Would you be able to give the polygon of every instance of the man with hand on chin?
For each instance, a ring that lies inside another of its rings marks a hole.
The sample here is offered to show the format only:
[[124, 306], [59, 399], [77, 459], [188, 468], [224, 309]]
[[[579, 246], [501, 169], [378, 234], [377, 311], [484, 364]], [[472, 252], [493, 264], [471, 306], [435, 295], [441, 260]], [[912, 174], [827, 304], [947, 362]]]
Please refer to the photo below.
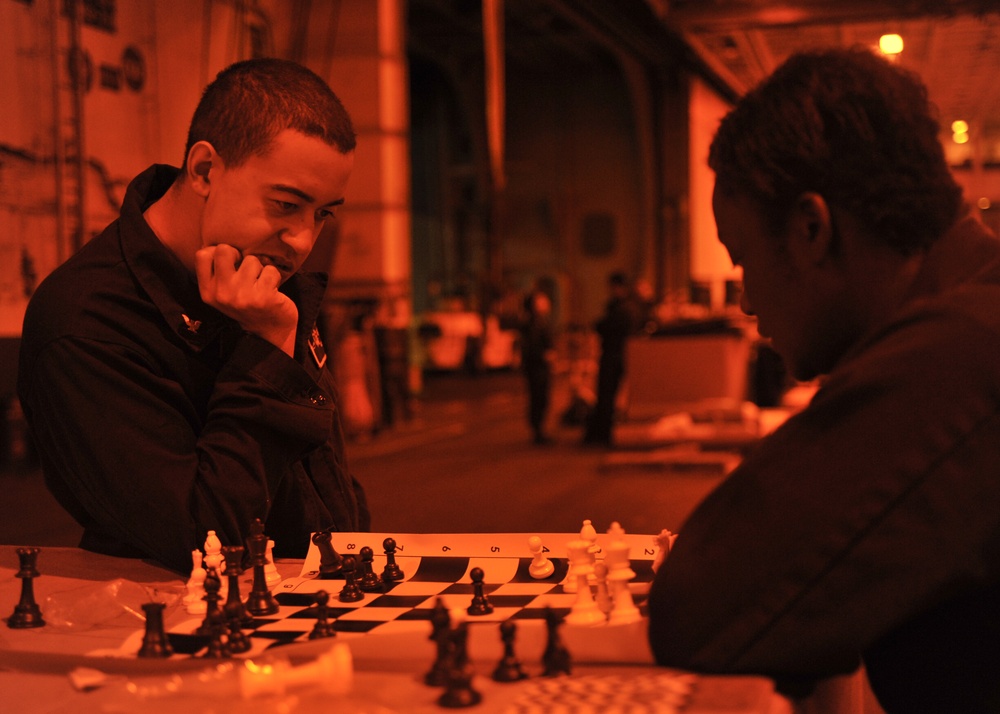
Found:
[[18, 392], [38, 448], [47, 484], [61, 504], [85, 527], [81, 547], [109, 554], [150, 557], [182, 572], [191, 566], [191, 552], [214, 529], [224, 544], [242, 544], [255, 517], [263, 520], [277, 555], [304, 556], [311, 532], [322, 529], [367, 530], [369, 518], [363, 489], [348, 471], [336, 391], [316, 325], [326, 276], [298, 272], [324, 227], [341, 203], [353, 166], [355, 136], [349, 116], [328, 86], [307, 68], [285, 60], [265, 59], [240, 62], [226, 69], [206, 89], [192, 119], [182, 169], [154, 165], [130, 183], [119, 218], [44, 281], [29, 304], [24, 323]]

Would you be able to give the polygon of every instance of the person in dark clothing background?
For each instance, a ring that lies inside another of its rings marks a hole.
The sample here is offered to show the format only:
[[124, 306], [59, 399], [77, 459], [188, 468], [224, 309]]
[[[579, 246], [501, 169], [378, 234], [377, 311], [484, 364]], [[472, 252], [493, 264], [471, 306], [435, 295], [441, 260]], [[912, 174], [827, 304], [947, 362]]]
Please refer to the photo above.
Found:
[[353, 166], [355, 136], [349, 115], [324, 81], [304, 67], [282, 59], [242, 61], [221, 72], [205, 91], [192, 119], [182, 168], [153, 165], [130, 183], [119, 218], [41, 283], [25, 314], [17, 390], [36, 441], [46, 483], [62, 505], [85, 527], [81, 547], [113, 555], [152, 558], [181, 572], [191, 569], [191, 553], [213, 529], [225, 545], [243, 545], [256, 517], [263, 520], [277, 556], [304, 557], [313, 530], [368, 530], [369, 517], [363, 489], [348, 470], [336, 390], [316, 323], [326, 283], [325, 276], [299, 271], [323, 229], [341, 203]]
[[528, 419], [535, 444], [543, 445], [550, 443], [551, 439], [546, 433], [545, 424], [550, 404], [553, 364], [556, 356], [554, 345], [551, 321], [552, 306], [550, 297], [544, 291], [535, 288], [526, 297], [524, 307], [526, 316], [521, 328], [521, 361], [527, 384], [529, 399]]
[[881, 706], [889, 713], [1000, 712], [1000, 412], [1000, 243], [964, 204], [939, 140], [939, 126], [920, 78], [863, 48], [793, 55], [723, 119], [710, 149], [709, 164], [716, 174], [713, 205], [720, 240], [744, 275], [742, 303], [797, 380], [824, 379], [810, 404], [755, 447], [723, 483], [690, 515], [654, 581], [648, 602], [651, 646], [659, 664], [700, 671], [761, 674], [775, 678], [781, 691], [802, 697], [820, 680], [856, 671], [862, 663]]
[[600, 340], [601, 348], [598, 367], [596, 402], [587, 419], [583, 442], [587, 444], [610, 445], [612, 441], [617, 396], [625, 371], [625, 352], [627, 338], [637, 330], [639, 318], [638, 305], [633, 297], [630, 283], [623, 272], [614, 272], [608, 276], [609, 297], [602, 316], [594, 326]]

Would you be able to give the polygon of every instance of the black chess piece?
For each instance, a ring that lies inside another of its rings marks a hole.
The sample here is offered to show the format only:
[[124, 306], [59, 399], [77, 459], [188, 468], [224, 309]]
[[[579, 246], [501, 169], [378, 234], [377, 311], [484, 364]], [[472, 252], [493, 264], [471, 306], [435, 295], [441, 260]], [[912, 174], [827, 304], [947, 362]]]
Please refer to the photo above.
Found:
[[329, 595], [325, 590], [319, 590], [314, 594], [317, 618], [315, 624], [308, 637], [310, 640], [317, 639], [335, 637], [336, 633], [334, 627], [334, 623], [329, 620], [329, 611], [328, 607]]
[[363, 592], [372, 593], [384, 592], [384, 584], [374, 571], [373, 564], [374, 553], [372, 548], [368, 546], [364, 546], [360, 550], [362, 573], [359, 583], [359, 587]]
[[263, 522], [257, 517], [251, 527], [251, 534], [247, 540], [247, 546], [251, 555], [253, 572], [253, 579], [252, 588], [246, 603], [247, 610], [254, 616], [263, 616], [275, 614], [280, 610], [279, 605], [271, 593], [266, 581], [265, 567], [267, 562], [266, 552], [267, 548], [267, 537], [263, 531]]
[[20, 568], [14, 576], [21, 579], [21, 591], [19, 603], [15, 607], [13, 613], [7, 620], [8, 627], [16, 629], [24, 629], [41, 627], [46, 624], [34, 596], [33, 583], [34, 578], [39, 576], [37, 569], [37, 559], [40, 549], [35, 547], [21, 547], [16, 549], [19, 560]]
[[506, 620], [499, 625], [501, 639], [504, 645], [504, 655], [498, 663], [492, 674], [492, 680], [499, 682], [506, 683], [520, 681], [528, 676], [523, 670], [520, 662], [517, 658], [514, 651], [514, 642], [516, 635], [516, 624], [511, 620]]
[[438, 597], [432, 610], [430, 619], [432, 627], [430, 638], [436, 645], [436, 658], [430, 670], [425, 674], [424, 681], [428, 686], [445, 686], [448, 682], [448, 675], [450, 664], [450, 614], [445, 606], [442, 598]]
[[562, 624], [563, 620], [550, 606], [545, 607], [545, 617], [547, 628], [547, 643], [542, 657], [543, 669], [543, 676], [550, 677], [556, 677], [562, 675], [569, 675], [571, 671], [570, 664], [571, 660], [569, 652], [563, 644], [558, 629]]
[[243, 631], [241, 623], [237, 617], [232, 617], [227, 620], [228, 624], [228, 632], [225, 647], [227, 654], [241, 654], [247, 652], [253, 647], [249, 636]]
[[210, 635], [208, 646], [202, 657], [209, 659], [227, 659], [232, 656], [227, 647], [226, 639], [228, 634], [228, 629], [223, 621], [220, 627], [216, 627]]
[[145, 615], [145, 631], [141, 646], [138, 652], [138, 658], [164, 658], [169, 657], [173, 654], [173, 650], [165, 631], [163, 613], [166, 603], [158, 602], [149, 602], [141, 605]]
[[200, 626], [195, 630], [195, 634], [202, 635], [211, 635], [220, 629], [224, 630], [226, 621], [219, 603], [221, 599], [221, 581], [215, 568], [209, 568], [204, 582], [205, 594], [202, 599], [206, 601], [206, 614]]
[[242, 565], [243, 554], [245, 550], [243, 546], [222, 546], [222, 552], [225, 564], [225, 574], [228, 580], [228, 590], [226, 602], [223, 608], [227, 620], [237, 619], [241, 626], [248, 626], [252, 624], [253, 618], [246, 608], [241, 598], [239, 580], [243, 572]]
[[451, 641], [448, 673], [445, 692], [438, 698], [438, 704], [443, 707], [450, 708], [462, 708], [474, 706], [481, 702], [482, 698], [481, 694], [473, 688], [471, 683], [474, 676], [474, 671], [470, 664], [467, 650], [468, 622], [462, 622], [449, 633]]
[[383, 541], [384, 552], [387, 560], [382, 573], [382, 578], [384, 585], [389, 586], [395, 582], [401, 581], [404, 577], [404, 573], [396, 562], [395, 556], [397, 545], [396, 541], [390, 537]]
[[342, 572], [345, 578], [345, 584], [337, 598], [342, 602], [357, 602], [364, 599], [364, 594], [360, 588], [357, 581], [357, 560], [355, 556], [350, 554], [343, 556]]
[[480, 567], [476, 567], [471, 570], [470, 575], [473, 584], [474, 594], [471, 603], [467, 609], [468, 614], [472, 616], [479, 616], [489, 614], [493, 612], [494, 608], [485, 593], [484, 582], [484, 572]]
[[320, 555], [319, 579], [332, 579], [337, 577], [341, 571], [342, 563], [342, 556], [335, 549], [332, 544], [332, 534], [328, 531], [318, 531], [312, 535], [312, 542], [317, 545]]

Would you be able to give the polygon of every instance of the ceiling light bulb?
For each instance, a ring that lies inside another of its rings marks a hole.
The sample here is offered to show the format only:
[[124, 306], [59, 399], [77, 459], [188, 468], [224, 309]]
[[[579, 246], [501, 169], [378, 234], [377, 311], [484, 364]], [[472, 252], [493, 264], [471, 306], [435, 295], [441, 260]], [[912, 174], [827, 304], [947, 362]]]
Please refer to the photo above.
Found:
[[879, 42], [879, 48], [882, 53], [888, 55], [899, 55], [903, 50], [903, 40], [901, 36], [897, 34], [885, 34], [880, 37]]

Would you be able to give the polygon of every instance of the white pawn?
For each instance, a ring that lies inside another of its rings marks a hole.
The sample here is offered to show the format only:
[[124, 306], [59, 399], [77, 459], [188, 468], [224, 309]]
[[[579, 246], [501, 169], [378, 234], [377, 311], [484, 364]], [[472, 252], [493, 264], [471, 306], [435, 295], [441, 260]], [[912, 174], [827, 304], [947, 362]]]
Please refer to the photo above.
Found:
[[538, 536], [531, 536], [528, 540], [529, 549], [533, 556], [533, 560], [529, 566], [529, 575], [535, 579], [543, 579], [552, 575], [555, 570], [554, 564], [544, 555], [542, 539]]
[[281, 577], [273, 561], [273, 554], [274, 540], [267, 540], [266, 561], [264, 571], [266, 584], [270, 590], [281, 581]]
[[608, 571], [607, 565], [603, 561], [595, 564], [594, 568], [596, 581], [596, 594], [595, 598], [599, 609], [607, 615], [611, 612], [613, 605], [613, 600], [609, 590], [607, 577]]
[[606, 622], [606, 616], [599, 608], [594, 599], [589, 583], [589, 579], [594, 573], [594, 566], [591, 561], [590, 542], [585, 539], [570, 541], [568, 548], [570, 564], [569, 573], [570, 577], [576, 580], [576, 591], [577, 595], [570, 611], [564, 620], [568, 623], [578, 625], [594, 625]]
[[208, 573], [202, 564], [202, 552], [195, 548], [192, 552], [193, 569], [186, 585], [186, 593], [183, 599], [186, 611], [190, 614], [197, 615], [202, 615], [206, 613], [207, 607], [204, 597], [206, 593], [204, 583]]

